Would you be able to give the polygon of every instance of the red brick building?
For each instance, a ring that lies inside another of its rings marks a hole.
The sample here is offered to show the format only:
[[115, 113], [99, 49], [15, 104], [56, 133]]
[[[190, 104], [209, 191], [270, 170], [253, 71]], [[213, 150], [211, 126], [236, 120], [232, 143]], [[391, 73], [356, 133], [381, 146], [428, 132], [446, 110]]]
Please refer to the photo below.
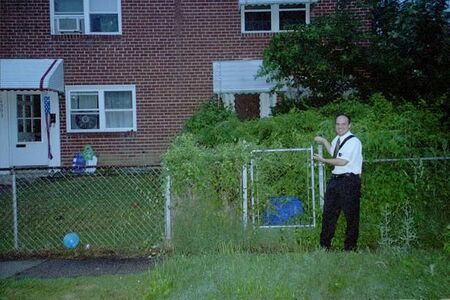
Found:
[[39, 165], [70, 165], [74, 154], [81, 151], [86, 144], [91, 144], [101, 165], [117, 165], [156, 164], [172, 139], [180, 130], [185, 120], [194, 112], [201, 102], [209, 98], [213, 93], [220, 94], [226, 103], [240, 109], [253, 101], [260, 116], [266, 116], [276, 97], [268, 93], [270, 88], [264, 80], [253, 78], [263, 51], [272, 35], [293, 23], [308, 23], [316, 17], [334, 10], [336, 0], [216, 0], [158, 0], [152, 1], [130, 0], [0, 0], [0, 156], [0, 167]]

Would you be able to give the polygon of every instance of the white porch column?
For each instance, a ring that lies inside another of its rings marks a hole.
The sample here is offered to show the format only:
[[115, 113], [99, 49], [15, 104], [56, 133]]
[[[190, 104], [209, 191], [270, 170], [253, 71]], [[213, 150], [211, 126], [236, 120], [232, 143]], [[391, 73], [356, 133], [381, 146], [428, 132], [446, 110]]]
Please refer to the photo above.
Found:
[[259, 98], [260, 100], [260, 117], [262, 118], [267, 117], [271, 115], [271, 108], [275, 106], [276, 104], [276, 98], [277, 100], [276, 94], [262, 93], [261, 93]]
[[[275, 93], [276, 94], [271, 94], [270, 97], [270, 109], [275, 108], [274, 107], [276, 106], [277, 102], [277, 94]], [[270, 115], [271, 114], [271, 110], [270, 111]]]
[[0, 168], [6, 168], [10, 166], [9, 161], [9, 145], [10, 139], [9, 135], [8, 112], [7, 94], [3, 91], [0, 91], [0, 141], [2, 141], [0, 144]]
[[225, 107], [234, 112], [235, 112], [235, 98], [234, 94], [228, 93], [220, 95]]

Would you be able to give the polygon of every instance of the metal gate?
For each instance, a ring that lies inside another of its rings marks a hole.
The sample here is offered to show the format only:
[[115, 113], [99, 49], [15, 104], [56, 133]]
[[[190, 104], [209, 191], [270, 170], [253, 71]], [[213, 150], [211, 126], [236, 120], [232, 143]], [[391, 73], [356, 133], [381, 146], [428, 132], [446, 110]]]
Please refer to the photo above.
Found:
[[[307, 227], [316, 227], [316, 202], [323, 206], [323, 198], [325, 186], [323, 164], [318, 164], [316, 169], [313, 157], [313, 147], [305, 148], [252, 150], [249, 166], [244, 166], [242, 171], [243, 193], [243, 222], [246, 227], [249, 220], [255, 226], [262, 228]], [[322, 154], [322, 146], [317, 150]]]

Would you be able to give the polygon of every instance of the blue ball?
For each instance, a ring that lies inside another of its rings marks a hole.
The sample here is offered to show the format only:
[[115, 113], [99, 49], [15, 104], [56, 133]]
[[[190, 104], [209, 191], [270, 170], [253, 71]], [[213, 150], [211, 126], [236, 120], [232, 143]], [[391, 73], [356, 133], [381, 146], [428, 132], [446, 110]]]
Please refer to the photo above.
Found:
[[65, 235], [63, 241], [65, 247], [69, 249], [73, 249], [77, 247], [80, 241], [79, 236], [75, 233], [72, 232]]

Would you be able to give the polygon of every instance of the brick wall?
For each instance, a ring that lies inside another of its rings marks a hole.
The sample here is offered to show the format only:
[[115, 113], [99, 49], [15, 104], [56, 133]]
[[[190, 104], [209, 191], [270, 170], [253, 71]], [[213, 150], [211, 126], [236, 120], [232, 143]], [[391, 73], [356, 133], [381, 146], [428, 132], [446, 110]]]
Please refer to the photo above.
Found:
[[[2, 0], [0, 11], [0, 58], [64, 58], [65, 84], [135, 84], [137, 99], [137, 132], [119, 133], [67, 133], [65, 118], [66, 111], [64, 96], [60, 100], [62, 162], [66, 165], [70, 164], [73, 154], [81, 150], [85, 144], [90, 143], [98, 155], [100, 164], [156, 164], [170, 141], [180, 130], [184, 122], [202, 102], [212, 94], [212, 62], [216, 60], [260, 59], [263, 51], [270, 39], [271, 34], [241, 34], [238, 0], [178, 0], [166, 1], [122, 0], [122, 36], [50, 35], [49, 0]], [[321, 0], [315, 7], [312, 15], [316, 16], [333, 11], [335, 0]]]

